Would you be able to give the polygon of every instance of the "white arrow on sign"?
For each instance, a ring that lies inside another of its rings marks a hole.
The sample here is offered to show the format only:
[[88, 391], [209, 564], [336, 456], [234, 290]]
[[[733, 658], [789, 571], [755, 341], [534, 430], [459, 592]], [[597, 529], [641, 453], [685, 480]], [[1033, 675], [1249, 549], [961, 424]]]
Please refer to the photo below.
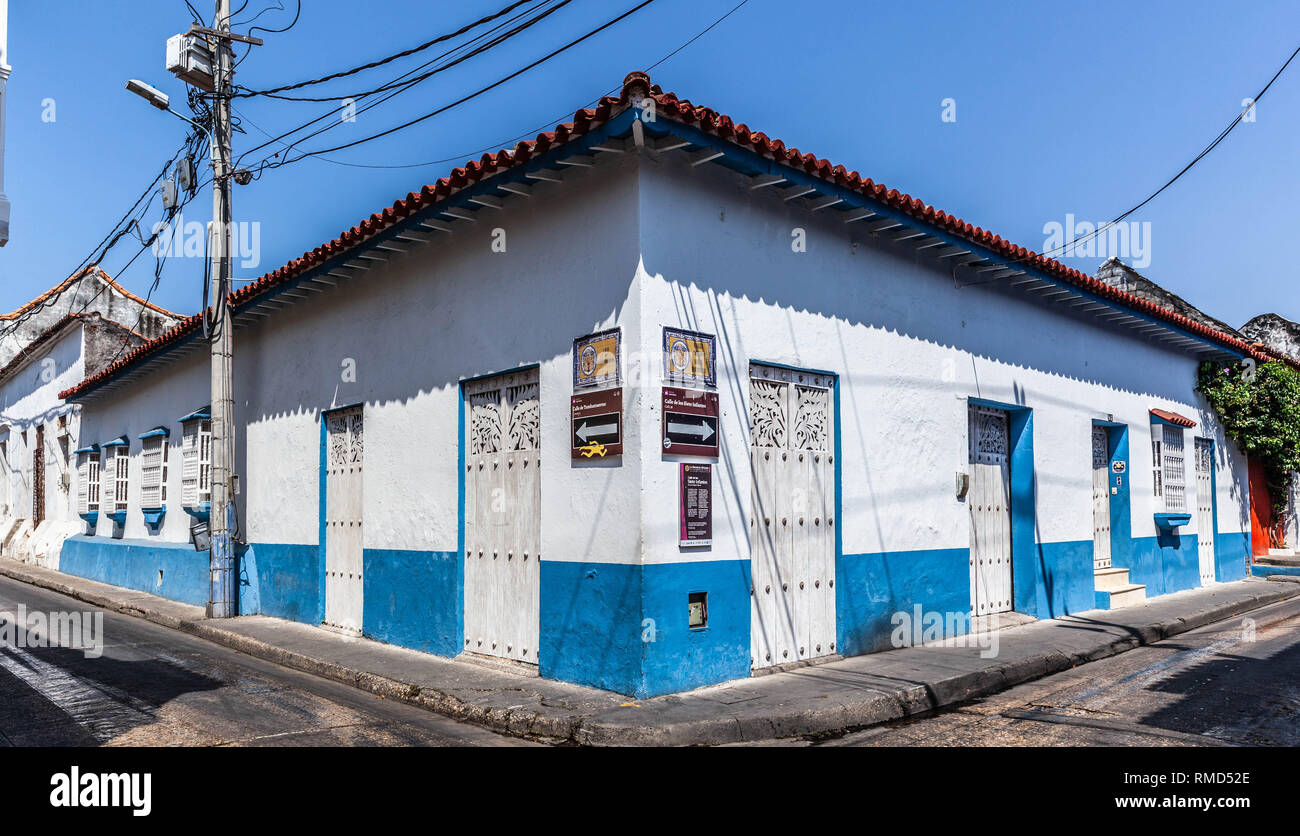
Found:
[[675, 423], [669, 422], [668, 429], [669, 433], [684, 434], [692, 434], [699, 435], [702, 440], [708, 440], [714, 433], [713, 427], [707, 423], [695, 424], [687, 424]]
[[606, 424], [591, 426], [589, 427], [585, 422], [576, 430], [576, 435], [584, 442], [588, 441], [591, 436], [596, 436], [614, 434], [617, 432], [617, 424]]

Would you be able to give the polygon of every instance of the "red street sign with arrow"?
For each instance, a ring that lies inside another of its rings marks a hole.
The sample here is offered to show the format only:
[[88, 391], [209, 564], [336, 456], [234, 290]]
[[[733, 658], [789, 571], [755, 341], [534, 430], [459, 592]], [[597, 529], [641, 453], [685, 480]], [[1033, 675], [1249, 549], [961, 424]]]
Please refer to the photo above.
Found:
[[621, 388], [583, 392], [571, 396], [571, 426], [572, 432], [571, 449], [572, 459], [589, 459], [622, 454], [623, 448], [621, 431], [622, 392]]
[[718, 437], [718, 394], [714, 392], [667, 387], [662, 388], [662, 424], [664, 452], [669, 454], [715, 457], [719, 456]]

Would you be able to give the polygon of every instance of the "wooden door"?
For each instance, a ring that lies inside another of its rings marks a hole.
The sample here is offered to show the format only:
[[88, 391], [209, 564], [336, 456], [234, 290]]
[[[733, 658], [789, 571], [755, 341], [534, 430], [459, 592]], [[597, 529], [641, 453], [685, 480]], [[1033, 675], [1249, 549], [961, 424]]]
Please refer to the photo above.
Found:
[[1093, 527], [1094, 557], [1094, 571], [1112, 568], [1111, 536], [1109, 450], [1107, 428], [1093, 425], [1092, 432]]
[[466, 545], [465, 562], [465, 651], [537, 665], [540, 626], [540, 389], [537, 369], [496, 376], [466, 384], [467, 418], [465, 500]]
[[1012, 585], [1010, 483], [1008, 415], [1005, 411], [978, 406], [969, 406], [969, 438], [971, 486], [967, 500], [970, 514], [971, 544], [970, 567], [972, 613], [978, 616], [1011, 610], [1013, 606]]
[[363, 626], [364, 590], [363, 567], [363, 479], [364, 435], [363, 408], [358, 406], [326, 414], [326, 581], [325, 624], [347, 632], [360, 635]]
[[833, 381], [832, 376], [751, 363], [750, 399], [751, 515], [751, 666], [761, 668], [834, 654], [836, 617], [834, 582], [835, 558], [835, 497]]
[[1197, 530], [1200, 577], [1202, 585], [1207, 585], [1216, 581], [1215, 564], [1215, 499], [1213, 491], [1213, 444], [1210, 439], [1197, 437], [1194, 441], [1197, 507]]
[[45, 461], [44, 428], [41, 424], [36, 429], [36, 439], [33, 454], [33, 527], [39, 526], [45, 518]]

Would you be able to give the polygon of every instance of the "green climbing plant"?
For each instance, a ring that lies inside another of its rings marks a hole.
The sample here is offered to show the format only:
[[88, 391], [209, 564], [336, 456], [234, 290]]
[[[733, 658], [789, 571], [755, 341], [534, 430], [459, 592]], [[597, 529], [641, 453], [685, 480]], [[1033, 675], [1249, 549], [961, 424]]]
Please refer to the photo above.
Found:
[[1276, 515], [1288, 511], [1292, 474], [1300, 470], [1300, 370], [1282, 362], [1271, 361], [1244, 369], [1240, 366], [1207, 362], [1200, 365], [1197, 389], [1207, 400], [1219, 417], [1228, 438], [1234, 441], [1242, 452], [1262, 465], [1266, 476], [1271, 504]]

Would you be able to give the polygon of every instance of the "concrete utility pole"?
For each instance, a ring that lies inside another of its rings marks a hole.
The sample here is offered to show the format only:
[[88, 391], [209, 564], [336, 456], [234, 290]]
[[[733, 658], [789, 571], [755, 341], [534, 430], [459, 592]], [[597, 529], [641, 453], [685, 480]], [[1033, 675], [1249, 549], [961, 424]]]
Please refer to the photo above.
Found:
[[[231, 282], [230, 240], [231, 232], [231, 142], [230, 111], [231, 65], [227, 39], [215, 38], [214, 61], [213, 127], [210, 149], [213, 172], [213, 230], [210, 250], [211, 270], [211, 294], [214, 310], [213, 331], [211, 335], [211, 436], [210, 595], [206, 613], [209, 618], [226, 618], [236, 615], [234, 533], [234, 439], [232, 363], [232, 321], [228, 305]], [[217, 0], [213, 29], [229, 35], [229, 0]]]
[[4, 193], [4, 157], [5, 135], [5, 93], [10, 70], [8, 63], [7, 40], [7, 28], [8, 0], [0, 0], [0, 247], [4, 246], [9, 239], [10, 204]]

